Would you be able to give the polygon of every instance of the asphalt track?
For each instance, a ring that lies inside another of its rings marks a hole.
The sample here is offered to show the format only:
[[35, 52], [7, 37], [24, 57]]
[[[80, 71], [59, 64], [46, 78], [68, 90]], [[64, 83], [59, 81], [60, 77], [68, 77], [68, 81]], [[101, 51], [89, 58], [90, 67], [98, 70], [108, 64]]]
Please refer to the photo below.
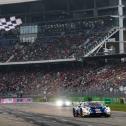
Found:
[[[54, 105], [47, 103], [42, 104], [38, 103], [34, 103], [32, 104], [12, 105], [1, 105], [0, 108], [0, 116], [5, 115], [3, 116], [7, 115], [8, 120], [10, 116], [12, 116], [16, 118], [21, 119], [26, 122], [30, 124], [32, 126], [126, 126], [126, 113], [124, 112], [112, 112], [112, 116], [110, 118], [100, 117], [81, 118], [80, 117], [74, 118], [72, 115], [72, 107], [57, 107]], [[14, 126], [18, 126], [17, 124]]]

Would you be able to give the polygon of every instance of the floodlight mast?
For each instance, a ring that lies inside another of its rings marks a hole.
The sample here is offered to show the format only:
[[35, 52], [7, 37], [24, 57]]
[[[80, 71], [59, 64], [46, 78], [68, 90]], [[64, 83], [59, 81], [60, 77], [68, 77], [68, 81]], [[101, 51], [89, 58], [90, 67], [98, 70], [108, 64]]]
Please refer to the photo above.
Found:
[[119, 0], [118, 10], [119, 18], [119, 53], [121, 54], [125, 52], [124, 49], [124, 29], [123, 22], [124, 18], [123, 13], [123, 7], [124, 7], [122, 3], [122, 0]]

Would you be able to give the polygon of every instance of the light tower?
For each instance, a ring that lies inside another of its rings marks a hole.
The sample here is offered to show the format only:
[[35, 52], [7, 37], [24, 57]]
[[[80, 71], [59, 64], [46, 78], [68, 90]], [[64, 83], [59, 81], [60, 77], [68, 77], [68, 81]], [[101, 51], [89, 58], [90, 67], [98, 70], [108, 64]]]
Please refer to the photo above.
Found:
[[125, 52], [124, 49], [124, 36], [123, 23], [123, 18], [124, 20], [123, 13], [123, 7], [124, 7], [122, 3], [122, 0], [119, 0], [118, 10], [119, 18], [119, 53], [121, 54]]

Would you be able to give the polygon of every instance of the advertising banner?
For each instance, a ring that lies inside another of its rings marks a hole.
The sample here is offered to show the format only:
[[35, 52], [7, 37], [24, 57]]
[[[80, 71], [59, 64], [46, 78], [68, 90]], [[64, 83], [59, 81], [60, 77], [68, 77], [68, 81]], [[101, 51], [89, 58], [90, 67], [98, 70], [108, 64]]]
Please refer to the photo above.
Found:
[[32, 103], [32, 98], [3, 98], [5, 99], [0, 99], [0, 104], [17, 104], [28, 103]]

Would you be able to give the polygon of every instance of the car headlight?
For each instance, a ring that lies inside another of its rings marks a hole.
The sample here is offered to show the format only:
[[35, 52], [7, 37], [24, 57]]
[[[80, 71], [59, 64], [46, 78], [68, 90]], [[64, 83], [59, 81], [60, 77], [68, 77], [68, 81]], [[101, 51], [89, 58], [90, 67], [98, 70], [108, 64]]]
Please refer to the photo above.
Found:
[[69, 101], [65, 101], [65, 105], [68, 106], [72, 105], [71, 104], [71, 102]]
[[58, 100], [57, 102], [56, 100], [56, 105], [58, 106], [62, 106], [63, 105], [63, 101], [62, 100]]
[[106, 107], [105, 111], [106, 109], [106, 112], [111, 112], [110, 108], [108, 107]]
[[84, 109], [84, 112], [86, 113], [90, 112], [86, 109]]
[[91, 113], [89, 109], [85, 108], [83, 108], [83, 112], [86, 114], [90, 114]]

